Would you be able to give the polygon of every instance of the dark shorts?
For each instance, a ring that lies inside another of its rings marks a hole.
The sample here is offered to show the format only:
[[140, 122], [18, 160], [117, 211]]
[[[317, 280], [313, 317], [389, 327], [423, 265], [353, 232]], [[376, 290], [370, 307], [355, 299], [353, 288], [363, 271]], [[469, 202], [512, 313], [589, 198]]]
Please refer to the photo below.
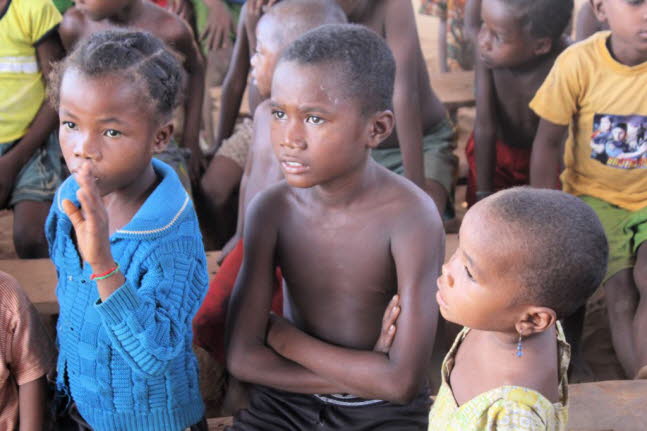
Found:
[[[57, 132], [53, 132], [49, 137], [46, 143], [37, 149], [32, 156], [22, 168], [16, 178], [9, 201], [9, 206], [11, 208], [21, 201], [27, 201], [48, 202], [53, 200], [56, 190], [65, 178], [66, 174], [59, 144]], [[6, 143], [0, 143], [0, 157], [11, 150], [20, 140], [21, 139]]]
[[400, 431], [427, 430], [431, 400], [427, 389], [423, 390], [407, 405], [399, 405], [379, 400], [367, 400], [350, 396], [297, 394], [256, 385], [250, 389], [250, 407], [242, 411], [235, 417], [233, 426], [229, 430], [242, 431], [256, 430], [261, 431], [292, 431], [329, 430], [352, 431], [389, 430]]

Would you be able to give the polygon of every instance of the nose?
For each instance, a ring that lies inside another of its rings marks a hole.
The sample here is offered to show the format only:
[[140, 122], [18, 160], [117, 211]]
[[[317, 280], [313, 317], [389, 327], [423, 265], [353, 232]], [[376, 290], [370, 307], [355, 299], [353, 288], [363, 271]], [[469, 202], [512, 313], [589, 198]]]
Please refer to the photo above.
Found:
[[445, 283], [446, 286], [452, 288], [455, 282], [455, 281], [453, 277], [450, 272], [447, 264], [444, 264], [442, 267], [441, 277], [444, 277]]
[[80, 158], [93, 160], [97, 160], [100, 154], [98, 146], [90, 136], [86, 134], [81, 137], [75, 142], [74, 149], [74, 156]]
[[303, 133], [303, 129], [298, 121], [290, 121], [287, 126], [287, 129], [283, 140], [282, 145], [287, 148], [300, 150], [304, 150], [307, 146], [305, 137]]

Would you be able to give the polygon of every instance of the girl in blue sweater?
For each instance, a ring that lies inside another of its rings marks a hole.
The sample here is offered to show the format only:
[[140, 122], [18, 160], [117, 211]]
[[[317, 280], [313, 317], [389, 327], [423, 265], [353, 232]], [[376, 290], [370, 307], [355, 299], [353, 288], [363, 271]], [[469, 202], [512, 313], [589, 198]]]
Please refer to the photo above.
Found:
[[181, 66], [158, 39], [149, 34], [138, 32], [110, 31], [93, 35], [73, 52], [54, 72], [52, 98], [59, 111], [61, 148], [71, 176], [58, 190], [46, 224], [50, 253], [58, 272], [57, 295], [61, 310], [57, 328], [59, 348], [57, 388], [71, 399], [70, 405], [94, 430], [180, 430], [204, 426], [204, 408], [199, 391], [197, 362], [192, 352], [191, 321], [206, 291], [208, 280], [205, 254], [194, 208], [178, 177], [170, 167], [152, 158], [153, 153], [161, 151], [170, 140], [173, 130], [171, 114], [178, 101], [183, 79]]

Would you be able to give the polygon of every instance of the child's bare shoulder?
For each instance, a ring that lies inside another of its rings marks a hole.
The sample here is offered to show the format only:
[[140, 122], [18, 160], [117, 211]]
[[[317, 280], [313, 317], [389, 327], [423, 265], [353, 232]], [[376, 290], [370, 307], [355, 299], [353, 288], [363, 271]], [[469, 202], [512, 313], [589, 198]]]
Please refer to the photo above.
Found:
[[193, 34], [191, 29], [185, 21], [175, 14], [150, 2], [145, 2], [146, 6], [140, 26], [149, 31], [182, 53], [186, 55], [186, 45], [193, 43]]

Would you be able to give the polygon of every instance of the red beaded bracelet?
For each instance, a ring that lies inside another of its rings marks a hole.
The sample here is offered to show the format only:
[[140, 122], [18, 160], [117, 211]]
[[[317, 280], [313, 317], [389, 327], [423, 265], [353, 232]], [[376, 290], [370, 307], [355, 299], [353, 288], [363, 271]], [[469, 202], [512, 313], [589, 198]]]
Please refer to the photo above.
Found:
[[115, 274], [119, 269], [119, 265], [120, 264], [116, 263], [116, 266], [104, 273], [100, 274], [92, 274], [90, 277], [91, 280], [100, 280], [105, 279]]

